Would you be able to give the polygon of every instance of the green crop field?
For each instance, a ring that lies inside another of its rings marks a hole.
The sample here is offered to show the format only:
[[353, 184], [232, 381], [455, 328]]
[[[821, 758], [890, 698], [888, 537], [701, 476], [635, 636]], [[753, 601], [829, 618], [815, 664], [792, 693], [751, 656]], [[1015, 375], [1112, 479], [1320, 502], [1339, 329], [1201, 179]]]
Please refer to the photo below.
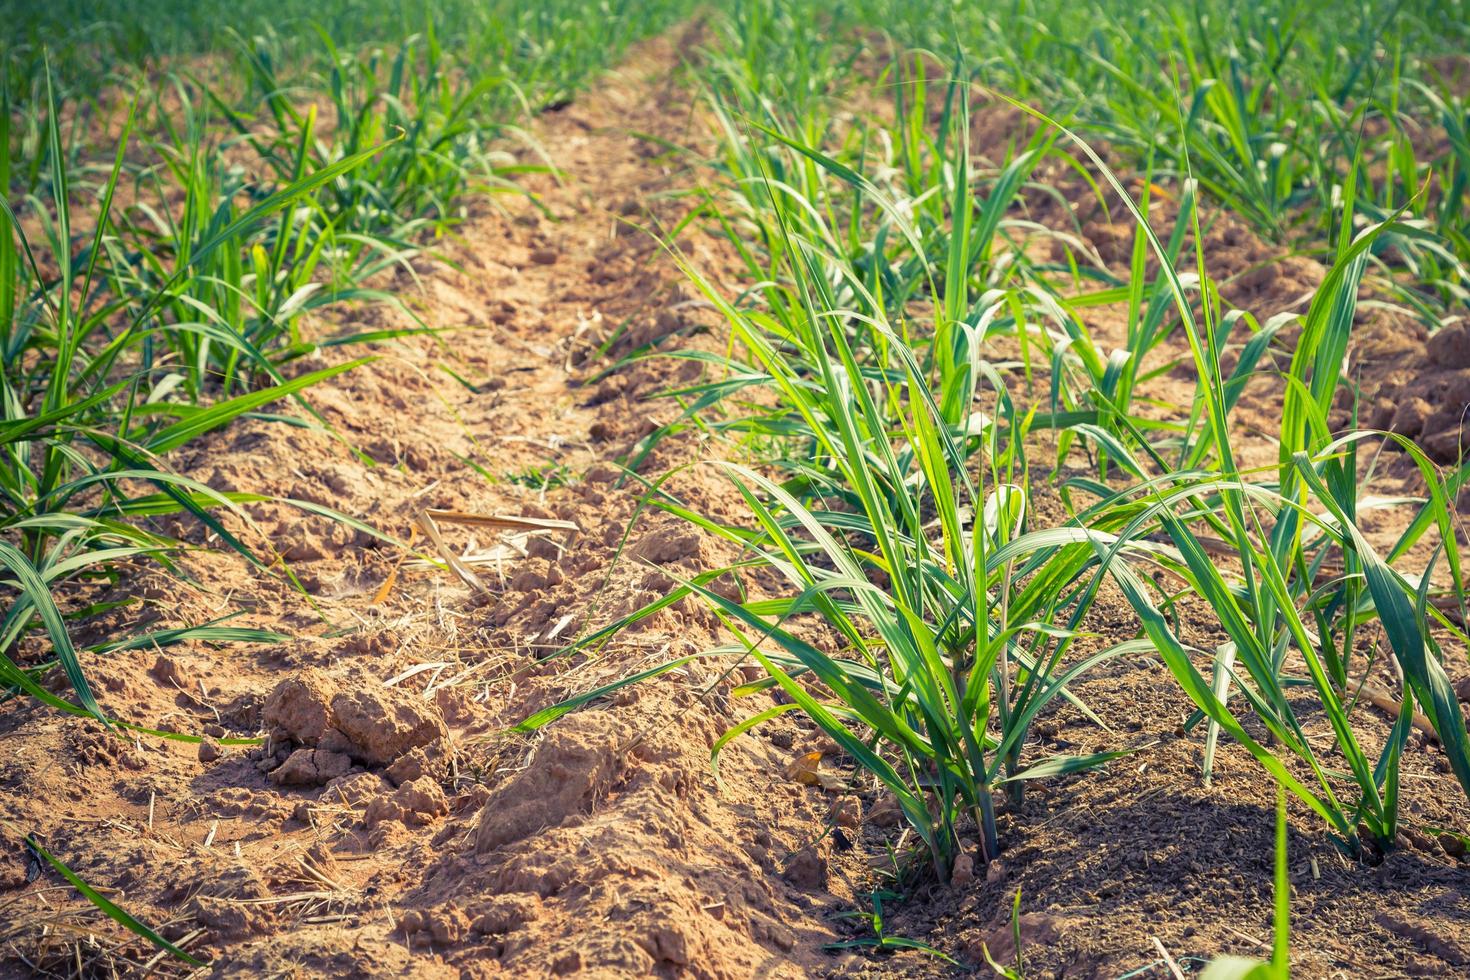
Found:
[[1470, 663], [1464, 559], [1470, 476], [1470, 9], [1462, 0], [931, 4], [899, 0], [275, 1], [0, 2], [0, 350], [0, 743], [15, 749], [0, 773], [0, 955], [17, 975], [619, 975], [1252, 977], [1454, 974], [1470, 965]]

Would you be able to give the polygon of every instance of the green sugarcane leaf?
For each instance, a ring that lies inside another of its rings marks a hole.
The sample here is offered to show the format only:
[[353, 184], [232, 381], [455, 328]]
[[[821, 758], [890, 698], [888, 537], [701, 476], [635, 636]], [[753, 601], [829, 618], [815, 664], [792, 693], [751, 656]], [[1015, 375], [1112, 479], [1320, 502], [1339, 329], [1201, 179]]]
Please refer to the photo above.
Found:
[[73, 689], [86, 712], [106, 726], [111, 727], [111, 723], [96, 701], [60, 612], [45, 582], [25, 555], [8, 543], [0, 540], [0, 561], [14, 576], [23, 597], [38, 613], [50, 639], [52, 647]]
[[115, 922], [147, 941], [157, 948], [194, 967], [204, 967], [205, 963], [165, 939], [152, 929], [115, 904], [89, 885], [43, 847], [33, 835], [27, 835], [26, 842], [28, 848], [58, 872], [92, 904]]

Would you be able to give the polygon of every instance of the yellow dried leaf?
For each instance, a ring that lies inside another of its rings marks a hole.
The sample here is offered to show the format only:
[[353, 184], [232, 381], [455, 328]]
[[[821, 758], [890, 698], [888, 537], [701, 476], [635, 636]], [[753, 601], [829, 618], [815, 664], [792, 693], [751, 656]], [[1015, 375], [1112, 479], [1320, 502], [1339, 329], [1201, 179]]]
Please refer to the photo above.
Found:
[[813, 751], [798, 755], [786, 768], [786, 777], [803, 785], [817, 785], [819, 781], [819, 768], [822, 757], [822, 752]]

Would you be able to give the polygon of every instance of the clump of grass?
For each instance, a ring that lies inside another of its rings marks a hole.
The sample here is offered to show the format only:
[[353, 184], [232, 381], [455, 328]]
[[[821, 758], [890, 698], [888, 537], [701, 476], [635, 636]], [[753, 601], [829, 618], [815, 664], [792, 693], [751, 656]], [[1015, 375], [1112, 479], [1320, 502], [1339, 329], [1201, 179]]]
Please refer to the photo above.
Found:
[[[104, 187], [90, 243], [74, 256], [71, 180], [61, 151], [57, 107], [53, 99], [48, 114], [51, 201], [31, 197], [28, 204], [47, 229], [47, 251], [38, 254], [20, 217], [4, 203], [5, 226], [0, 238], [0, 345], [7, 353], [0, 391], [5, 407], [0, 436], [0, 530], [16, 543], [0, 542], [17, 593], [3, 621], [3, 649], [11, 649], [34, 621], [42, 624], [76, 694], [89, 713], [107, 720], [93, 699], [51, 593], [71, 580], [99, 576], [116, 562], [142, 557], [165, 561], [180, 544], [128, 521], [132, 514], [190, 513], [248, 560], [262, 563], [212, 512], [237, 506], [226, 496], [166, 468], [162, 458], [194, 438], [273, 401], [292, 396], [363, 362], [355, 360], [286, 380], [248, 340], [219, 324], [159, 324], [159, 312], [201, 264], [218, 254], [241, 251], [253, 230], [358, 161], [351, 160], [282, 188], [242, 214], [221, 218], [152, 290], [106, 293], [104, 271], [115, 231], [112, 206], [131, 132], [125, 128]], [[203, 333], [274, 380], [273, 384], [202, 405], [165, 401], [148, 356], [150, 346], [170, 334]], [[0, 176], [8, 169], [8, 157], [0, 145]], [[13, 663], [7, 662], [11, 682], [20, 683]], [[138, 494], [138, 485], [153, 487], [154, 494]]]
[[[711, 571], [713, 577], [765, 566], [781, 575], [790, 591], [782, 597], [738, 600], [711, 589], [708, 575], [687, 583], [667, 601], [692, 594], [706, 602], [740, 642], [731, 652], [755, 659], [770, 678], [735, 689], [745, 695], [779, 685], [788, 703], [755, 713], [718, 740], [716, 754], [735, 736], [786, 711], [801, 710], [894, 796], [943, 879], [970, 826], [986, 859], [998, 854], [993, 793], [1003, 786], [1017, 794], [1026, 780], [1091, 768], [1117, 756], [1113, 753], [1021, 761], [1028, 726], [1080, 672], [1139, 644], [1126, 643], [1067, 660], [1097, 586], [1086, 574], [1098, 564], [1081, 533], [1027, 532], [1027, 485], [1014, 450], [1023, 428], [964, 419], [961, 428], [984, 444], [985, 476], [973, 481], [957, 432], [946, 423], [911, 350], [883, 324], [875, 324], [892, 359], [864, 375], [846, 345], [838, 314], [808, 307], [809, 343], [824, 371], [815, 378], [797, 374], [751, 318], [730, 307], [710, 288], [743, 343], [769, 372], [769, 382], [817, 442], [810, 467], [788, 462], [816, 501], [810, 507], [776, 481], [734, 463], [725, 466], [750, 509], [757, 530], [720, 525], [665, 499], [659, 505], [741, 545], [748, 557], [735, 567]], [[830, 653], [798, 635], [790, 620], [815, 613], [840, 637], [840, 651]], [[554, 709], [525, 723], [534, 728], [562, 713]], [[617, 625], [624, 626], [663, 607], [660, 601]], [[810, 287], [821, 281], [803, 272], [796, 281]]]
[[[1026, 781], [1093, 768], [1121, 753], [1023, 758], [1029, 727], [1058, 697], [1078, 702], [1067, 685], [1091, 666], [1146, 645], [1132, 640], [1080, 653], [1083, 625], [1103, 578], [1085, 528], [1031, 530], [1031, 483], [1023, 448], [1033, 417], [1015, 408], [997, 372], [981, 357], [988, 324], [1011, 303], [985, 284], [985, 267], [1001, 257], [989, 248], [1018, 178], [1002, 175], [974, 228], [966, 128], [968, 94], [960, 91], [952, 116], [955, 171], [924, 165], [928, 179], [947, 181], [949, 235], [925, 222], [922, 232], [873, 181], [815, 148], [766, 125], [742, 134], [729, 113], [723, 118], [734, 156], [750, 168], [740, 185], [760, 228], [762, 297], [765, 309], [735, 305], [687, 263], [684, 270], [730, 324], [736, 348], [749, 358], [720, 363], [734, 383], [712, 382], [703, 393], [721, 398], [748, 384], [776, 394], [778, 410], [737, 425], [771, 451], [781, 480], [733, 463], [725, 467], [749, 507], [754, 529], [720, 525], [665, 498], [654, 503], [740, 545], [745, 556], [737, 566], [712, 571], [621, 623], [634, 622], [683, 594], [703, 599], [739, 640], [731, 652], [757, 661], [768, 679], [739, 686], [737, 695], [779, 687], [786, 703], [753, 713], [718, 741], [715, 755], [738, 734], [788, 711], [804, 712], [895, 798], [941, 880], [971, 834], [987, 861], [1000, 853], [995, 817], [997, 791], [1017, 802]], [[910, 254], [934, 323], [933, 333], [911, 334], [912, 300], [896, 304], [906, 320], [900, 328], [870, 271], [890, 261], [842, 245], [861, 236], [830, 232], [822, 216], [837, 195], [857, 197], [849, 209], [854, 230], [870, 219]], [[709, 586], [712, 578], [758, 567], [775, 571], [788, 590], [780, 596], [735, 598]], [[813, 613], [839, 638], [835, 652], [813, 644], [791, 621]], [[791, 170], [772, 174], [760, 135], [792, 153]], [[569, 702], [527, 720], [527, 728], [546, 723], [571, 706]], [[997, 407], [987, 414], [975, 405], [983, 385]], [[1149, 549], [1128, 547], [1120, 562]]]
[[[1103, 502], [1101, 512], [1121, 507], [1128, 517], [1119, 542], [1159, 529], [1177, 549], [1171, 557], [1189, 589], [1216, 613], [1247, 676], [1233, 675], [1235, 684], [1274, 739], [1309, 767], [1316, 789], [1298, 780], [1226, 710], [1138, 576], [1123, 564], [1109, 564], [1111, 573], [1142, 620], [1143, 628], [1184, 690], [1211, 719], [1250, 751], [1279, 781], [1325, 818], [1342, 847], [1356, 852], [1361, 837], [1378, 849], [1393, 847], [1399, 808], [1399, 764], [1409, 725], [1403, 715], [1375, 763], [1365, 751], [1349, 717], [1354, 694], [1348, 669], [1358, 628], [1375, 618], [1381, 623], [1395, 663], [1405, 679], [1404, 703], [1425, 705], [1461, 785], [1470, 791], [1470, 741], [1432, 633], [1427, 599], [1434, 563], [1411, 581], [1376, 554], [1356, 525], [1359, 488], [1355, 446], [1373, 434], [1331, 435], [1326, 417], [1337, 388], [1367, 253], [1377, 237], [1398, 227], [1389, 221], [1340, 238], [1336, 260], [1301, 321], [1302, 331], [1287, 375], [1275, 486], [1260, 482], [1239, 468], [1229, 413], [1233, 401], [1221, 368], [1219, 335], [1211, 303], [1196, 313], [1171, 265], [1164, 267], [1201, 384], [1191, 414], [1203, 431], [1188, 458], [1199, 470], [1171, 469]], [[1432, 465], [1412, 443], [1392, 436], [1415, 460], [1430, 491], [1418, 518], [1407, 527], [1391, 556], [1403, 555], [1432, 525], [1437, 527], [1457, 595], [1464, 591], [1449, 494]], [[1310, 687], [1332, 727], [1334, 749], [1346, 759], [1357, 798], [1344, 800], [1312, 745], [1287, 690], [1293, 683], [1286, 656], [1293, 651], [1302, 658]], [[1121, 196], [1162, 264], [1167, 261], [1164, 247], [1105, 163], [1088, 149], [1094, 163]], [[1237, 567], [1223, 566], [1200, 542], [1200, 525], [1213, 529], [1228, 545]], [[1333, 553], [1343, 557], [1343, 573], [1320, 586], [1317, 576]], [[1344, 191], [1344, 227], [1353, 227], [1352, 181]], [[1197, 245], [1197, 277], [1206, 281], [1204, 246]], [[1117, 547], [1093, 540], [1100, 555], [1112, 555]], [[1197, 213], [1187, 216], [1200, 243]]]
[[[1056, 364], [1077, 366], [1080, 412], [1021, 410], [987, 355], [997, 318], [1015, 308], [984, 274], [1006, 256], [976, 242], [966, 127], [969, 74], [957, 68], [942, 125], [952, 126], [950, 166], [911, 166], [903, 198], [865, 173], [866, 132], [857, 125], [832, 153], [801, 138], [833, 136], [783, 114], [804, 100], [769, 100], [758, 64], [745, 64], [716, 106], [734, 208], [711, 212], [749, 266], [755, 289], [732, 300], [686, 263], [685, 271], [730, 322], [735, 357], [686, 354], [711, 366], [715, 379], [676, 392], [709, 430], [740, 438], [770, 469], [726, 466], [747, 504], [753, 528], [720, 525], [663, 496], [656, 503], [743, 548], [741, 563], [694, 578], [629, 622], [690, 594], [705, 600], [739, 642], [715, 652], [754, 658], [768, 677], [736, 688], [742, 694], [779, 686], [784, 701], [739, 723], [718, 745], [777, 715], [800, 710], [841, 745], [864, 773], [891, 791], [941, 879], [965, 835], [977, 835], [983, 858], [997, 854], [996, 790], [1016, 792], [1025, 780], [1102, 765], [1117, 753], [1024, 760], [1029, 723], [1059, 696], [1074, 701], [1067, 684], [1094, 664], [1128, 650], [1154, 650], [1215, 731], [1224, 731], [1321, 817], [1345, 851], [1393, 847], [1401, 801], [1399, 767], [1410, 724], [1402, 714], [1376, 759], [1367, 752], [1355, 701], [1354, 661], [1366, 623], [1378, 622], [1405, 680], [1404, 703], [1426, 705], [1462, 785], [1470, 786], [1464, 719], [1448, 685], [1430, 622], [1465, 639], [1428, 601], [1435, 564], [1413, 575], [1392, 568], [1432, 527], [1438, 532], [1453, 588], [1464, 591], [1447, 485], [1410, 442], [1398, 440], [1422, 470], [1430, 495], [1386, 559], [1360, 533], [1357, 445], [1377, 434], [1332, 435], [1328, 419], [1365, 269], [1384, 236], [1415, 234], [1399, 213], [1358, 230], [1352, 176], [1341, 192], [1333, 264], [1306, 313], [1259, 324], [1245, 311], [1222, 312], [1209, 278], [1194, 175], [1183, 169], [1179, 220], [1166, 244], [1110, 167], [1083, 141], [1032, 109], [1039, 121], [1080, 149], [1137, 225], [1131, 281], [1114, 292], [1129, 304], [1128, 348], [1102, 359], [1080, 316], [1065, 314], [1058, 334], [1037, 333]], [[1068, 492], [1098, 497], [1057, 527], [1033, 528], [1027, 432], [1040, 423], [1095, 446], [1126, 487], [1084, 477], [1067, 481]], [[1271, 340], [1288, 326], [1300, 328], [1283, 403], [1279, 466], [1265, 473], [1242, 469], [1232, 412]], [[1148, 423], [1132, 409], [1146, 355], [1173, 329], [1182, 333], [1201, 384], [1180, 419]], [[1078, 657], [1093, 598], [1111, 581], [1138, 615], [1138, 636]], [[1218, 652], [1191, 649], [1175, 625], [1188, 598], [1215, 612], [1230, 642]], [[788, 592], [775, 596], [732, 596], [711, 581], [755, 567], [777, 571]], [[754, 415], [731, 410], [730, 396], [758, 386], [777, 398]], [[794, 627], [793, 618], [813, 614], [837, 637], [835, 653]], [[1265, 745], [1223, 703], [1230, 690], [1271, 737]], [[1232, 325], [1249, 333], [1234, 370], [1226, 375], [1223, 350]], [[1331, 750], [1314, 747], [1305, 718], [1320, 710], [1330, 726]], [[533, 716], [524, 727], [541, 725], [611, 686]], [[1185, 584], [1182, 593], [1160, 590], [1151, 577], [1160, 568]], [[1186, 237], [1194, 239], [1193, 291], [1181, 272]], [[927, 224], [921, 202], [951, 201]], [[1213, 683], [1195, 665], [1204, 657], [1218, 664]], [[1347, 761], [1346, 777], [1326, 762], [1328, 750]], [[1152, 283], [1143, 274], [1150, 254], [1160, 269]], [[919, 287], [894, 289], [894, 269]], [[772, 92], [809, 90], [782, 78]], [[622, 623], [586, 638], [600, 643]]]
[[1034, 0], [1000, 18], [984, 8], [968, 7], [949, 18], [934, 18], [906, 4], [876, 0], [857, 4], [857, 18], [884, 27], [907, 44], [938, 52], [961, 46], [989, 84], [1062, 115], [1141, 164], [1197, 179], [1208, 194], [1268, 238], [1316, 246], [1332, 233], [1337, 189], [1351, 172], [1369, 192], [1364, 199], [1385, 218], [1430, 180], [1439, 185], [1438, 204], [1421, 212], [1454, 247], [1439, 253], [1411, 240], [1395, 255], [1439, 303], [1463, 303], [1466, 259], [1462, 219], [1443, 220], [1445, 205], [1462, 200], [1464, 111], [1433, 67], [1434, 55], [1464, 50], [1466, 29], [1431, 3], [1367, 3], [1345, 21], [1340, 12], [1269, 3], [1246, 10], [1205, 3], [1187, 11], [1159, 1], [1124, 7], [1099, 1], [1085, 6]]

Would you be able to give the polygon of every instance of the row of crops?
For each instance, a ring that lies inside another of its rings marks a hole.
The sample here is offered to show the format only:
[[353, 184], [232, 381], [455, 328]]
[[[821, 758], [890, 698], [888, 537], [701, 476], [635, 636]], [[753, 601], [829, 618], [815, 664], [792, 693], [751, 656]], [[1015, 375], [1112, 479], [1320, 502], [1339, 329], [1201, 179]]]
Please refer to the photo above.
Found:
[[[737, 733], [789, 712], [805, 713], [896, 800], [934, 875], [944, 881], [972, 838], [984, 860], [999, 854], [995, 813], [1035, 779], [1086, 771], [1122, 754], [1030, 756], [1031, 725], [1065, 700], [1088, 712], [1067, 686], [1111, 659], [1151, 652], [1196, 706], [1207, 780], [1221, 732], [1240, 745], [1349, 854], [1368, 858], [1394, 847], [1407, 789], [1398, 776], [1415, 709], [1429, 719], [1461, 787], [1470, 788], [1470, 740], [1443, 662], [1465, 656], [1462, 541], [1455, 501], [1468, 470], [1437, 465], [1408, 437], [1359, 427], [1345, 361], [1363, 296], [1432, 331], [1458, 329], [1466, 314], [1469, 214], [1463, 19], [1445, 5], [1358, 10], [1348, 31], [1334, 8], [1021, 4], [934, 11], [902, 3], [853, 4], [837, 17], [884, 28], [884, 36], [839, 31], [800, 2], [738, 4], [697, 69], [719, 142], [719, 185], [704, 213], [746, 264], [745, 291], [733, 295], [691, 263], [684, 270], [731, 325], [734, 353], [712, 364], [711, 381], [676, 391], [684, 422], [729, 439], [728, 473], [749, 505], [749, 522], [717, 524], [666, 496], [663, 507], [740, 546], [742, 560], [685, 583], [676, 595], [703, 599], [737, 640], [716, 653], [755, 660], [766, 676], [740, 693], [780, 688], [780, 703], [752, 713]], [[1312, 256], [1325, 274], [1301, 309], [1262, 318], [1223, 299], [1211, 231], [1222, 212], [1240, 219], [1279, 256]], [[1047, 196], [1076, 202], [1076, 187], [1116, 208], [1131, 228], [1122, 277], [1087, 252], [1080, 228], [1030, 218]], [[1369, 543], [1358, 518], [1376, 506], [1363, 477], [1385, 445], [1418, 468], [1423, 488], [1388, 547]], [[1266, 433], [1275, 465], [1244, 462], [1253, 439], [1234, 414], [1248, 386], [1265, 377], [1280, 430]], [[1364, 678], [1387, 663], [1401, 680], [1396, 723], [1357, 708]], [[1149, 390], [1184, 343], [1194, 401], [1161, 407]], [[1136, 619], [1126, 638], [1098, 634], [1089, 613], [1108, 592], [1124, 596]], [[713, 582], [762, 570], [785, 582], [786, 594], [734, 598]], [[1116, 348], [1088, 326], [1091, 310], [1126, 309], [1125, 342]], [[978, 114], [1001, 106], [1014, 120], [1001, 142], [971, 131]], [[1034, 504], [1039, 489], [1060, 491], [1069, 519], [1043, 523]], [[1204, 608], [1219, 644], [1204, 649], [1183, 639]], [[812, 616], [841, 638], [835, 652], [807, 635]], [[662, 601], [587, 639], [579, 650], [664, 607]]]
[[[1433, 334], [1462, 328], [1470, 308], [1470, 12], [1458, 1], [1358, 5], [1111, 2], [930, 6], [893, 1], [731, 0], [700, 11], [708, 26], [687, 68], [714, 146], [685, 224], [723, 235], [745, 272], [737, 292], [684, 256], [676, 233], [668, 251], [732, 331], [728, 353], [674, 352], [702, 364], [702, 380], [669, 393], [678, 415], [634, 450], [685, 427], [711, 434], [750, 513], [735, 526], [713, 521], [654, 488], [649, 501], [740, 547], [738, 565], [707, 570], [655, 604], [576, 642], [583, 651], [686, 595], [707, 603], [734, 641], [714, 653], [760, 664], [740, 695], [777, 691], [719, 744], [783, 713], [803, 712], [897, 802], [928, 872], [945, 881], [971, 838], [985, 861], [1001, 850], [995, 816], [1034, 780], [1088, 771], [1120, 754], [1035, 756], [1032, 724], [1054, 710], [1092, 711], [1068, 686], [1113, 659], [1148, 652], [1195, 705], [1206, 780], [1220, 735], [1240, 745], [1351, 856], [1394, 848], [1406, 793], [1399, 771], [1416, 713], [1427, 719], [1460, 786], [1470, 790], [1470, 737], [1445, 664], [1467, 648], [1458, 499], [1470, 467], [1428, 455], [1410, 437], [1368, 429], [1345, 361], [1366, 306]], [[154, 519], [184, 515], [267, 574], [291, 575], [266, 544], [238, 536], [220, 516], [255, 498], [216, 491], [170, 469], [169, 457], [202, 434], [245, 416], [320, 427], [310, 388], [364, 360], [305, 371], [296, 363], [324, 348], [365, 345], [436, 327], [322, 333], [334, 314], [370, 303], [404, 304], [382, 285], [546, 159], [532, 132], [536, 114], [562, 105], [635, 42], [694, 12], [681, 0], [502, 2], [170, 4], [139, 2], [0, 10], [25, 31], [0, 57], [0, 183], [8, 190], [1, 258], [0, 558], [7, 568], [0, 673], [11, 694], [112, 722], [87, 685], [86, 660], [130, 644], [264, 639], [221, 624], [74, 647], [90, 588], [142, 560], [173, 567], [184, 546]], [[1239, 308], [1218, 262], [1223, 216], [1244, 227], [1274, 263], [1306, 257], [1323, 271], [1308, 297], [1288, 311]], [[1385, 451], [1418, 470], [1420, 488], [1386, 545], [1362, 530], [1364, 513], [1386, 506], [1364, 479]], [[1099, 207], [1126, 231], [1119, 262], [1101, 260], [1076, 214]], [[1358, 706], [1365, 677], [1394, 677], [1395, 722]], [[1104, 596], [1122, 596], [1134, 618], [1124, 635], [1097, 631], [1093, 610]], [[1154, 397], [1155, 380], [1183, 365], [1197, 381], [1186, 404]], [[1280, 425], [1263, 437], [1238, 418], [1249, 391]], [[727, 578], [786, 584], [780, 595], [715, 587]], [[1041, 495], [1060, 496], [1065, 518], [1042, 518]], [[1217, 644], [1190, 642], [1203, 609]], [[69, 680], [67, 697], [42, 682], [58, 666]], [[525, 729], [554, 721], [571, 703], [528, 719]], [[1112, 334], [1097, 328], [1098, 309], [1122, 318]], [[841, 642], [813, 643], [813, 618]]]
[[[403, 304], [375, 285], [448, 236], [474, 203], [515, 188], [517, 174], [546, 168], [524, 126], [536, 112], [564, 101], [635, 40], [669, 24], [679, 5], [571, 3], [535, 9], [520, 4], [223, 4], [9, 5], [4, 20], [21, 26], [0, 61], [0, 184], [8, 190], [0, 254], [0, 346], [4, 353], [0, 447], [0, 550], [12, 587], [0, 647], [3, 682], [61, 709], [105, 717], [92, 695], [65, 620], [87, 615], [86, 589], [139, 561], [171, 563], [184, 544], [147, 520], [183, 514], [260, 569], [287, 575], [266, 543], [242, 540], [219, 519], [247, 498], [215, 491], [171, 469], [167, 457], [209, 430], [294, 398], [307, 424], [325, 425], [304, 395], [313, 385], [361, 364], [360, 358], [305, 372], [294, 364], [315, 351], [388, 339], [405, 331], [348, 330], [306, 337], [301, 324], [370, 302]], [[115, 637], [90, 652], [189, 640], [248, 641], [258, 633], [210, 625], [169, 635]], [[14, 658], [18, 641], [39, 629], [54, 655], [22, 667]], [[68, 676], [77, 703], [54, 696], [37, 681], [58, 662]]]

